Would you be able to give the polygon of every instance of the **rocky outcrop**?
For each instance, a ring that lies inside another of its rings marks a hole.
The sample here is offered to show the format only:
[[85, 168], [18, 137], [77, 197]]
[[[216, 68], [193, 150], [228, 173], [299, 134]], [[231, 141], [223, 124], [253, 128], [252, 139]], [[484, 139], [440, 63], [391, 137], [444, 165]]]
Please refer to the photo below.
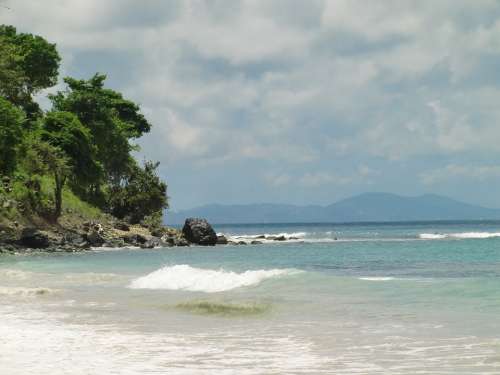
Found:
[[188, 218], [185, 222], [182, 232], [185, 238], [191, 243], [199, 245], [208, 246], [212, 246], [217, 244], [217, 236], [215, 232], [209, 223], [205, 219], [195, 218]]
[[42, 249], [50, 247], [50, 242], [49, 237], [47, 233], [42, 231], [35, 228], [24, 228], [22, 231], [21, 236], [19, 240], [19, 244], [26, 247], [36, 249]]

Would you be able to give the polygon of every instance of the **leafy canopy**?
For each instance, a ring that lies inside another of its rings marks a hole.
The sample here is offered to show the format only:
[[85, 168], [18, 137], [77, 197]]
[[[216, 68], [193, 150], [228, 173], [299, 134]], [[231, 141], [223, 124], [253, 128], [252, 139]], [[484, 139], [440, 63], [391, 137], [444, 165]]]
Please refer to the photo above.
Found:
[[19, 153], [19, 147], [23, 139], [23, 133], [24, 113], [13, 105], [8, 101], [0, 97], [0, 175], [10, 175], [15, 169]]
[[60, 60], [55, 44], [50, 44], [42, 37], [24, 33], [18, 33], [14, 26], [0, 25], [0, 94], [16, 105], [24, 109], [29, 117], [40, 116], [39, 106], [33, 100], [33, 95], [45, 88], [51, 87], [57, 83]]
[[74, 113], [84, 126], [88, 128], [92, 136], [97, 149], [97, 159], [103, 166], [109, 181], [117, 183], [128, 173], [134, 162], [130, 154], [135, 148], [128, 140], [137, 138], [150, 130], [151, 125], [140, 112], [139, 107], [133, 102], [123, 98], [122, 94], [110, 89], [104, 88], [105, 75], [97, 74], [88, 80], [78, 80], [71, 78], [65, 78], [65, 82], [68, 86], [67, 90], [50, 96], [55, 110]]

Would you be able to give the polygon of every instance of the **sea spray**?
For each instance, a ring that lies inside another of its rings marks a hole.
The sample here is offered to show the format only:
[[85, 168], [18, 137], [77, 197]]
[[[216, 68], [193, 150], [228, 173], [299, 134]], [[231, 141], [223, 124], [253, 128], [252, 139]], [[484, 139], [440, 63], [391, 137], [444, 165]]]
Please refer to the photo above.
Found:
[[229, 271], [195, 268], [188, 265], [176, 265], [174, 266], [166, 266], [147, 275], [133, 280], [129, 286], [132, 289], [157, 289], [180, 290], [211, 293], [226, 291], [245, 286], [255, 286], [268, 279], [293, 274], [301, 271], [289, 269], [251, 270], [239, 273]]

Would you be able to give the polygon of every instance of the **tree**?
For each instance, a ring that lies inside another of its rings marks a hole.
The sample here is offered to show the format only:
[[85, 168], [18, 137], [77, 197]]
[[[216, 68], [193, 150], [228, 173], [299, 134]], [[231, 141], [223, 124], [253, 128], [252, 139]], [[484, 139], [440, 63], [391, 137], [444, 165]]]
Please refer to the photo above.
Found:
[[42, 114], [37, 103], [33, 101], [33, 95], [45, 88], [55, 85], [57, 81], [60, 58], [55, 45], [47, 42], [43, 37], [25, 33], [18, 33], [14, 26], [0, 25], [0, 32], [0, 85], [0, 93], [15, 105], [23, 108], [29, 118], [37, 117]]
[[67, 180], [72, 171], [70, 159], [66, 155], [63, 150], [46, 142], [32, 138], [26, 155], [25, 162], [28, 172], [41, 175], [52, 175], [54, 183], [54, 207], [50, 218], [55, 222], [60, 217], [62, 210], [62, 193]]
[[122, 94], [112, 90], [104, 88], [105, 75], [97, 74], [88, 80], [78, 80], [71, 78], [64, 78], [68, 90], [50, 96], [55, 110], [62, 111], [67, 111], [75, 114], [84, 126], [89, 129], [97, 149], [97, 159], [103, 166], [108, 182], [113, 185], [119, 185], [133, 168], [134, 160], [130, 153], [136, 148], [129, 142], [150, 130], [151, 126], [144, 116], [139, 112], [139, 108], [135, 103], [123, 98]]
[[0, 175], [10, 175], [15, 169], [19, 152], [19, 146], [22, 141], [24, 117], [23, 112], [15, 107], [8, 101], [0, 97]]
[[157, 213], [168, 207], [167, 194], [167, 186], [159, 177], [156, 171], [159, 164], [147, 161], [142, 168], [139, 165], [135, 164], [132, 172], [127, 178], [122, 186], [114, 187], [110, 196], [110, 211], [115, 217], [127, 219], [130, 223], [138, 223], [146, 217]]
[[77, 116], [69, 112], [52, 111], [47, 113], [41, 122], [41, 139], [53, 146], [58, 148], [64, 152], [67, 157], [72, 168], [76, 173], [72, 175], [70, 179], [72, 190], [79, 195], [84, 196], [87, 188], [98, 183], [102, 179], [103, 173], [102, 167], [96, 159], [96, 149], [91, 135], [89, 129], [82, 125]]

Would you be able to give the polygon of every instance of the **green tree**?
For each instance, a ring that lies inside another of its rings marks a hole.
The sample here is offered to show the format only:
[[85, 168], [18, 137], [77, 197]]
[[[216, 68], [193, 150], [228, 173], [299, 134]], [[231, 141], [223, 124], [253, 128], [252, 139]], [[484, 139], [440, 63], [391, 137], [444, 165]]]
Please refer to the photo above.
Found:
[[67, 180], [71, 176], [72, 172], [71, 162], [63, 150], [48, 143], [34, 138], [32, 138], [29, 143], [25, 159], [25, 166], [28, 172], [32, 174], [43, 175], [52, 175], [54, 184], [54, 207], [49, 219], [56, 221], [60, 217], [62, 210], [62, 193]]
[[19, 147], [22, 141], [24, 117], [23, 112], [15, 107], [8, 101], [0, 97], [0, 175], [10, 175], [15, 169], [19, 154]]
[[167, 192], [167, 186], [159, 177], [156, 171], [159, 164], [147, 161], [142, 168], [139, 165], [135, 164], [133, 169], [122, 185], [113, 188], [109, 204], [111, 213], [115, 216], [119, 218], [125, 219], [132, 223], [138, 223], [146, 217], [157, 213], [168, 207]]
[[50, 96], [55, 110], [74, 113], [85, 127], [89, 129], [97, 149], [97, 159], [103, 166], [108, 182], [117, 186], [133, 169], [134, 163], [131, 153], [136, 147], [130, 143], [131, 140], [139, 137], [150, 130], [151, 125], [140, 112], [138, 105], [126, 99], [119, 93], [113, 90], [104, 88], [105, 75], [97, 74], [88, 80], [78, 80], [71, 78], [65, 78], [67, 90]]
[[71, 166], [75, 172], [70, 179], [70, 184], [74, 192], [85, 198], [86, 189], [90, 186], [94, 186], [100, 182], [103, 175], [103, 171], [101, 165], [96, 159], [96, 154], [97, 150], [95, 146], [89, 129], [82, 125], [77, 116], [69, 112], [52, 111], [47, 113], [41, 122], [41, 139], [46, 142], [58, 148], [64, 152], [68, 158]]
[[60, 58], [55, 45], [48, 42], [43, 37], [25, 33], [17, 33], [16, 27], [5, 25], [0, 25], [0, 70], [0, 93], [15, 105], [22, 107], [30, 119], [42, 115], [37, 103], [33, 101], [33, 95], [45, 88], [55, 85], [57, 81]]

